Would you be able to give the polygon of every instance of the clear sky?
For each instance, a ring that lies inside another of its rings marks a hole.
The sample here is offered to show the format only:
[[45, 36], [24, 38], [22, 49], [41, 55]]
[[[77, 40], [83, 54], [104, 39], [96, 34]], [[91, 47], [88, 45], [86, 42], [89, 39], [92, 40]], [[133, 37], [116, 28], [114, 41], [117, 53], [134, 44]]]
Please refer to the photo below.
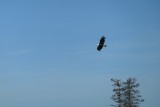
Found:
[[[145, 100], [146, 101], [140, 105], [143, 107], [160, 107], [160, 82], [160, 4], [160, 0], [0, 0], [0, 107], [109, 107], [113, 103], [110, 98], [112, 94], [112, 84], [110, 80], [112, 78], [120, 79], [124, 81], [130, 77], [135, 77], [141, 85], [138, 89]], [[109, 46], [100, 52], [96, 50], [99, 40], [102, 35], [106, 35], [106, 44]]]

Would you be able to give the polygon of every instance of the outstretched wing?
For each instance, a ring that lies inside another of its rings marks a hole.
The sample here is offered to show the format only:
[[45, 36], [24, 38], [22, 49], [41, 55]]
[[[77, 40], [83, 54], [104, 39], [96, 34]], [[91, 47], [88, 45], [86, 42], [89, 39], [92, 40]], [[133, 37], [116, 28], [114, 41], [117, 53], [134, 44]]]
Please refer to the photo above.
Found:
[[100, 40], [99, 44], [103, 44], [104, 46], [105, 41], [105, 37], [103, 35]]

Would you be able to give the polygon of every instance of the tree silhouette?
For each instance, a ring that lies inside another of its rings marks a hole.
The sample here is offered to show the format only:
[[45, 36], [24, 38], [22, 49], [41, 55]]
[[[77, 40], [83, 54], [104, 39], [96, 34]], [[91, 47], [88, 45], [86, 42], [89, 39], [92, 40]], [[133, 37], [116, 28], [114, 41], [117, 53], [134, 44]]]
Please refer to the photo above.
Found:
[[125, 98], [124, 101], [124, 106], [127, 107], [138, 107], [139, 103], [144, 101], [144, 99], [142, 99], [140, 94], [138, 93], [140, 93], [139, 90], [135, 89], [140, 86], [138, 82], [137, 84], [137, 80], [134, 78], [130, 78], [125, 82], [123, 82], [124, 86], [124, 93], [123, 94]]
[[[121, 85], [123, 85], [121, 81], [122, 80], [116, 79], [111, 79], [111, 80], [113, 83], [112, 87], [113, 86], [114, 87], [113, 91], [114, 93], [111, 98], [112, 100], [118, 104], [118, 107], [122, 107], [123, 103], [122, 104], [123, 98], [122, 100], [123, 94], [123, 86]], [[116, 105], [111, 105], [114, 106], [116, 107]]]
[[121, 80], [117, 79], [112, 79], [110, 80], [114, 83], [113, 84], [112, 86], [114, 87], [113, 90], [114, 93], [111, 98], [113, 101], [117, 103], [117, 105], [112, 105], [110, 106], [121, 107], [138, 107], [140, 103], [144, 101], [144, 99], [142, 99], [140, 94], [138, 93], [140, 93], [139, 90], [135, 89], [140, 86], [138, 82], [137, 84], [137, 80], [134, 78], [130, 78], [125, 82], [121, 82]]

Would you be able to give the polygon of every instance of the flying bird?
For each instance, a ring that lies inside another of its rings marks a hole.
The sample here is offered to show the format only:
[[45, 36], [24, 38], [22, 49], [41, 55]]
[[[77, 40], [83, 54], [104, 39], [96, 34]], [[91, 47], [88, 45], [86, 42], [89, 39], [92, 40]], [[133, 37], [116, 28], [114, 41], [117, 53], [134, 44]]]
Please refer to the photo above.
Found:
[[97, 50], [100, 51], [102, 51], [100, 50], [104, 47], [106, 47], [108, 46], [104, 44], [105, 42], [105, 36], [102, 36], [97, 47]]

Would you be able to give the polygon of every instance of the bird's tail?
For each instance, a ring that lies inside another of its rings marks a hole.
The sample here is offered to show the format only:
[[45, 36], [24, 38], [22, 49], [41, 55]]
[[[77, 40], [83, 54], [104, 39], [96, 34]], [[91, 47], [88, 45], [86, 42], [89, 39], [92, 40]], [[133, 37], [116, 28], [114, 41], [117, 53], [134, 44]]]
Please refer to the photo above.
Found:
[[103, 45], [103, 47], [107, 47], [107, 45]]

